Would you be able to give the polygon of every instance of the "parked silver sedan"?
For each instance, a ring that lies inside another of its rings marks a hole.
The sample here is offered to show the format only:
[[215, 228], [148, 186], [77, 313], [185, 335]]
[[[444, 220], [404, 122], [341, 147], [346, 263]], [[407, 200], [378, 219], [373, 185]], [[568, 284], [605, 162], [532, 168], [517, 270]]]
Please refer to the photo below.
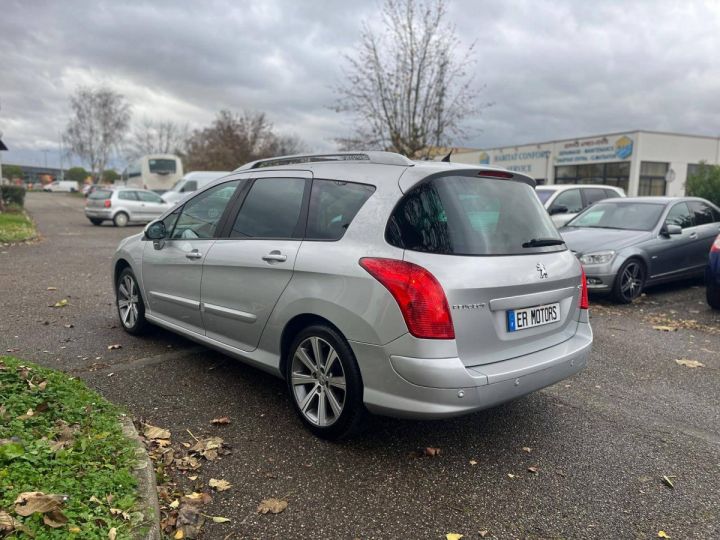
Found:
[[96, 188], [87, 198], [85, 209], [85, 215], [93, 225], [100, 225], [105, 221], [112, 221], [115, 226], [123, 227], [131, 223], [145, 224], [155, 219], [171, 208], [172, 204], [166, 202], [157, 194], [148, 190], [132, 188], [109, 188]]
[[249, 164], [191, 195], [140, 233], [121, 242], [112, 263], [119, 319], [125, 330], [137, 335], [152, 322], [286, 379], [291, 403], [302, 421], [314, 434], [331, 439], [345, 436], [359, 426], [366, 410], [379, 414], [416, 418], [442, 418], [468, 413], [514, 399], [577, 373], [585, 366], [592, 343], [585, 283], [579, 262], [566, 247], [533, 190], [536, 181], [524, 175], [500, 169], [438, 162], [414, 162], [395, 153], [363, 152], [270, 159]]
[[646, 286], [703, 274], [708, 261], [709, 250], [720, 229], [720, 209], [704, 199], [688, 197], [636, 197], [632, 198], [619, 198], [598, 202], [580, 214], [560, 230], [562, 237], [581, 262], [587, 276], [588, 289], [592, 292], [610, 293], [613, 299], [620, 303], [629, 303], [639, 296]]

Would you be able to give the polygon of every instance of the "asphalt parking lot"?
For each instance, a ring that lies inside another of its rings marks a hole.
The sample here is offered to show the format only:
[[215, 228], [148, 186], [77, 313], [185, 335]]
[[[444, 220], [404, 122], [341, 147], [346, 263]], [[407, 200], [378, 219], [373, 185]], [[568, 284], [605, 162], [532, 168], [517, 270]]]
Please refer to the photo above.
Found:
[[[234, 487], [215, 496], [205, 512], [231, 519], [230, 523], [207, 524], [201, 538], [443, 538], [452, 531], [474, 539], [487, 530], [486, 538], [657, 538], [660, 530], [672, 538], [720, 538], [720, 315], [705, 304], [702, 282], [693, 281], [652, 289], [633, 306], [618, 306], [590, 297], [595, 343], [589, 367], [575, 377], [510, 404], [462, 418], [438, 422], [413, 422], [374, 417], [367, 431], [355, 440], [337, 444], [320, 441], [304, 430], [294, 416], [281, 381], [160, 329], [145, 339], [129, 336], [118, 326], [113, 301], [109, 262], [118, 240], [142, 228], [93, 227], [82, 214], [83, 199], [67, 195], [30, 193], [25, 204], [38, 225], [43, 239], [26, 245], [0, 246], [0, 351], [73, 373], [132, 414], [171, 430], [174, 440], [192, 442], [191, 435], [221, 435], [233, 452], [201, 467], [196, 481], [181, 480], [188, 492], [212, 478], [227, 479]], [[285, 498], [289, 507], [279, 515], [258, 515], [256, 505], [268, 497]], [[438, 457], [417, 457], [417, 448], [440, 447]], [[676, 364], [677, 359], [693, 359], [705, 365], [694, 369]], [[212, 426], [210, 420], [228, 415], [230, 425]], [[49, 307], [61, 299], [69, 300], [66, 308]], [[663, 475], [672, 479], [674, 489], [663, 482]]]

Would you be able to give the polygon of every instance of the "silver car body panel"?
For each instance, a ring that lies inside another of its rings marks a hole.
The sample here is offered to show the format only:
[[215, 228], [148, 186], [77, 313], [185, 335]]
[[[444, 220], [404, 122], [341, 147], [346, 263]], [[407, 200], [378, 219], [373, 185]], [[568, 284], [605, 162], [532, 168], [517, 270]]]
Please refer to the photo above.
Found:
[[[464, 257], [413, 252], [392, 246], [385, 239], [385, 224], [397, 203], [414, 184], [437, 172], [493, 169], [432, 162], [404, 163], [381, 156], [383, 163], [335, 161], [252, 169], [247, 166], [203, 189], [237, 178], [300, 177], [372, 184], [376, 188], [339, 241], [248, 239], [221, 238], [201, 241], [165, 241], [160, 250], [140, 234], [122, 241], [113, 260], [115, 276], [124, 264], [133, 267], [145, 299], [147, 320], [281, 377], [283, 373], [281, 350], [284, 331], [299, 317], [323, 318], [339, 330], [354, 350], [363, 380], [365, 405], [374, 412], [417, 418], [437, 418], [482, 409], [546, 386], [579, 371], [585, 364], [593, 341], [586, 310], [579, 310], [580, 265], [569, 250], [522, 255]], [[451, 309], [457, 339], [420, 339], [410, 335], [398, 304], [386, 288], [357, 263], [363, 257], [389, 258], [417, 263], [432, 272], [443, 287], [450, 305], [484, 304], [483, 309]], [[505, 330], [505, 309], [559, 301], [561, 321], [511, 334]], [[286, 260], [263, 260], [263, 256], [278, 251]], [[536, 266], [542, 261], [549, 276], [542, 280]], [[533, 180], [519, 175], [516, 180], [497, 179], [501, 182], [520, 181], [533, 185]], [[192, 248], [202, 253], [202, 258], [186, 259]]]
[[106, 188], [99, 188], [96, 192], [102, 190], [111, 191], [110, 207], [105, 207], [105, 199], [87, 198], [84, 212], [88, 219], [113, 220], [118, 213], [126, 214], [130, 223], [144, 224], [154, 220], [165, 214], [173, 206], [165, 202], [154, 202], [135, 200], [120, 199], [122, 192], [143, 192], [159, 198], [157, 194], [151, 191], [137, 188], [121, 188], [110, 187]]

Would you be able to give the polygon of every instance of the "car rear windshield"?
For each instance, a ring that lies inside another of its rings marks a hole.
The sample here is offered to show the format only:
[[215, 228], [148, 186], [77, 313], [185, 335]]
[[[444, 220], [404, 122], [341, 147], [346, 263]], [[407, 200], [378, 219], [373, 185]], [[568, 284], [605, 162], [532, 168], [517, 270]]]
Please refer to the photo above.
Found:
[[566, 249], [558, 232], [530, 186], [514, 181], [480, 178], [462, 175], [444, 175], [433, 177], [410, 190], [394, 209], [386, 228], [386, 239], [391, 245], [415, 251], [454, 255], [515, 255], [562, 250]]
[[554, 190], [544, 189], [536, 189], [536, 191], [535, 192], [537, 196], [541, 203], [545, 204], [554, 192]]
[[663, 204], [651, 203], [615, 203], [607, 201], [597, 203], [580, 214], [566, 225], [566, 227], [577, 227], [600, 228], [650, 231], [655, 227], [665, 207]]
[[103, 200], [111, 198], [112, 192], [111, 190], [101, 190], [103, 189], [98, 190], [96, 189], [89, 195], [89, 199], [96, 200]]

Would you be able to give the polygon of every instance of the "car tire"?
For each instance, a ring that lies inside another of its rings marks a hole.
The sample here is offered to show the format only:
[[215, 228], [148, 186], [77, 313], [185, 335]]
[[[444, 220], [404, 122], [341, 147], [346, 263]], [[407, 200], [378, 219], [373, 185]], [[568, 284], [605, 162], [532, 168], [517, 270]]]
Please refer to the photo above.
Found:
[[145, 308], [144, 303], [138, 282], [131, 268], [127, 267], [119, 275], [115, 286], [116, 298], [116, 306], [121, 324], [124, 330], [133, 335], [139, 335], [145, 333], [149, 325], [145, 317]]
[[644, 263], [638, 259], [632, 258], [624, 262], [618, 272], [615, 279], [611, 295], [613, 300], [618, 303], [625, 304], [631, 303], [642, 293], [646, 279], [646, 271]]
[[116, 227], [123, 227], [127, 226], [129, 219], [128, 215], [124, 212], [118, 212], [113, 218], [113, 222]]
[[100, 226], [101, 225], [103, 220], [97, 219], [90, 219], [90, 221], [93, 225], [98, 226]]
[[349, 437], [357, 432], [362, 426], [366, 411], [363, 401], [363, 383], [356, 359], [348, 343], [338, 331], [328, 325], [314, 325], [306, 328], [296, 335], [288, 349], [285, 374], [291, 401], [296, 412], [305, 426], [318, 437], [330, 440], [337, 440]]
[[720, 287], [716, 282], [708, 280], [706, 287], [706, 297], [708, 305], [712, 308], [716, 310], [720, 310]]

